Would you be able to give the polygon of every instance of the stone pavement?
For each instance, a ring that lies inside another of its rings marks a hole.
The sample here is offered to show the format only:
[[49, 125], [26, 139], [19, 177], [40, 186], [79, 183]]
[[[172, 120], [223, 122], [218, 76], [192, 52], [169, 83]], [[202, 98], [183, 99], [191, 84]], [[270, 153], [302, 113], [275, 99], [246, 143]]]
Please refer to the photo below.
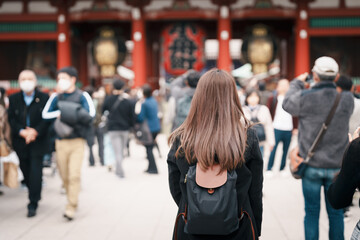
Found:
[[[88, 167], [88, 162], [84, 161], [82, 180], [82, 190], [80, 196], [79, 207], [75, 220], [68, 223], [62, 216], [66, 200], [65, 195], [61, 194], [61, 182], [58, 175], [51, 176], [50, 169], [45, 169], [43, 194], [36, 218], [26, 219], [27, 192], [23, 189], [10, 190], [3, 187], [4, 195], [0, 197], [0, 240], [60, 240], [64, 239], [109, 240], [115, 239], [130, 240], [170, 240], [177, 209], [168, 190], [166, 156], [168, 149], [164, 135], [160, 135], [158, 139], [162, 154], [162, 158], [154, 151], [160, 173], [159, 175], [148, 175], [143, 172], [147, 166], [144, 148], [131, 141], [131, 158], [126, 158], [124, 164], [126, 179], [120, 179], [103, 167]], [[301, 181], [294, 180], [289, 176], [282, 176], [278, 174], [270, 179], [265, 179], [264, 186], [264, 219], [261, 239], [270, 240], [297, 240], [304, 239], [303, 228], [304, 205], [301, 190]], [[359, 209], [356, 204], [351, 210], [350, 220], [345, 223], [346, 229], [345, 239], [350, 239], [351, 232], [360, 215]], [[328, 222], [326, 212], [322, 206], [320, 225], [320, 240], [327, 239]], [[273, 168], [278, 169], [279, 160]], [[278, 160], [281, 153], [280, 148], [277, 155]]]

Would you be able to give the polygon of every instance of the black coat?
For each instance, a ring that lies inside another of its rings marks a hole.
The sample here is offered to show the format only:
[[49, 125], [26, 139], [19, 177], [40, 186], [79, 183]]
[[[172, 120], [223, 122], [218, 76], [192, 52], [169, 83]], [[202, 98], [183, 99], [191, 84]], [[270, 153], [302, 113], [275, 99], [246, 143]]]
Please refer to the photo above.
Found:
[[[13, 147], [16, 152], [20, 158], [25, 155], [29, 154], [39, 156], [43, 155], [47, 149], [47, 148], [43, 146], [47, 146], [48, 138], [48, 134], [47, 134], [50, 122], [43, 119], [42, 114], [43, 109], [48, 99], [48, 95], [41, 92], [35, 89], [35, 94], [34, 99], [31, 104], [27, 107], [25, 103], [22, 91], [14, 94], [9, 97], [9, 102], [8, 117], [11, 128], [11, 132]], [[29, 115], [30, 119], [30, 127], [35, 129], [39, 133], [35, 141], [27, 145], [26, 145], [24, 137], [23, 139], [19, 134], [20, 130], [26, 128], [26, 111]]]
[[[253, 240], [252, 224], [255, 237], [256, 240], [261, 233], [262, 213], [262, 196], [263, 174], [263, 161], [255, 131], [251, 129], [248, 130], [247, 146], [245, 154], [245, 159], [246, 163], [240, 167], [236, 169], [237, 177], [237, 192], [239, 215], [240, 216], [241, 209], [247, 212], [251, 218], [251, 222], [246, 215], [240, 222], [239, 229], [233, 233], [227, 236], [190, 236], [184, 233], [184, 220], [180, 217], [177, 226], [175, 223], [175, 230], [177, 227], [177, 232], [178, 240], [193, 239], [249, 239]], [[186, 187], [184, 182], [185, 176], [189, 168], [189, 165], [183, 156], [178, 159], [175, 156], [176, 151], [180, 143], [177, 140], [170, 149], [167, 160], [169, 173], [169, 183], [172, 196], [179, 208], [178, 213], [183, 213], [185, 210], [185, 203], [184, 194], [186, 194]]]
[[348, 206], [352, 203], [354, 192], [355, 194], [356, 189], [360, 189], [360, 137], [351, 142], [344, 154], [341, 171], [333, 184], [329, 188], [327, 193], [327, 197], [329, 201], [333, 208], [338, 209], [344, 208]]

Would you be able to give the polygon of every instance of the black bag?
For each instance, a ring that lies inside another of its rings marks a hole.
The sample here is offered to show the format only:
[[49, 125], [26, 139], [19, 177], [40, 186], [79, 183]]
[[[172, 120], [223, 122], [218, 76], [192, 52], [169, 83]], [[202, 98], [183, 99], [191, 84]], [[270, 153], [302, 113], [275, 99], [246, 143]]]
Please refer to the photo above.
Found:
[[152, 134], [149, 128], [147, 121], [146, 120], [141, 123], [136, 123], [133, 128], [133, 132], [137, 141], [146, 146], [146, 145], [150, 145], [154, 143], [154, 138], [153, 140]]
[[99, 128], [100, 130], [101, 128], [102, 133], [107, 133], [108, 131], [108, 122], [109, 116], [110, 116], [112, 112], [114, 112], [119, 105], [122, 101], [123, 99], [122, 95], [119, 95], [118, 97], [111, 108], [110, 111], [106, 110], [101, 117], [101, 120], [98, 126]]
[[252, 117], [251, 120], [252, 123], [254, 123], [253, 128], [255, 129], [257, 136], [259, 140], [259, 142], [265, 141], [266, 139], [266, 135], [264, 125], [261, 123], [260, 122], [257, 117]]
[[227, 235], [235, 231], [239, 228], [239, 224], [238, 207], [236, 185], [237, 175], [235, 171], [230, 172], [226, 171], [220, 172], [220, 165], [215, 165], [204, 172], [198, 164], [190, 167], [185, 178], [187, 198], [186, 201], [187, 203], [185, 215], [185, 223], [184, 232], [188, 234], [213, 235]]

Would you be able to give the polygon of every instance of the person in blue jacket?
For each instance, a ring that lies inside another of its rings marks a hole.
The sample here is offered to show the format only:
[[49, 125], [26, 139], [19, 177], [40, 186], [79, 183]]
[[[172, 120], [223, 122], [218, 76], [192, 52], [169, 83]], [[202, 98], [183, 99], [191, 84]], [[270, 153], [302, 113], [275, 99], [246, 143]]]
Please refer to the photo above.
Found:
[[158, 104], [156, 100], [152, 96], [152, 88], [148, 85], [144, 85], [142, 89], [145, 100], [142, 104], [140, 113], [137, 118], [137, 122], [142, 122], [146, 120], [153, 138], [153, 143], [145, 145], [146, 149], [147, 157], [149, 164], [148, 168], [145, 172], [152, 174], [157, 174], [158, 172], [155, 160], [153, 153], [154, 142], [156, 137], [160, 131], [161, 127], [160, 126], [160, 121], [158, 117]]

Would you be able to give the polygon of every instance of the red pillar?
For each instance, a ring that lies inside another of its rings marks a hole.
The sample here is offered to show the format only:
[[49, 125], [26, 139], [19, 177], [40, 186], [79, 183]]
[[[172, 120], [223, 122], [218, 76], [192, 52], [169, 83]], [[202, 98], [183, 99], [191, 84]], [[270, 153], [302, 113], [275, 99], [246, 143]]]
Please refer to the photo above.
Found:
[[68, 10], [64, 7], [59, 7], [58, 16], [58, 29], [57, 50], [57, 68], [59, 69], [63, 67], [70, 66], [71, 64], [71, 55], [70, 50], [71, 52], [70, 41], [70, 26], [67, 11]]
[[225, 70], [229, 72], [231, 69], [232, 63], [230, 55], [230, 50], [231, 28], [230, 11], [228, 6], [221, 6], [220, 9], [218, 23], [218, 35], [219, 49], [218, 60], [217, 65], [219, 69], [221, 69]]
[[146, 54], [145, 23], [142, 15], [142, 11], [138, 8], [134, 8], [132, 12], [132, 38], [134, 45], [132, 55], [133, 66], [133, 70], [135, 75], [134, 83], [134, 87], [140, 87], [147, 82], [146, 78], [147, 74], [146, 69]]
[[308, 28], [309, 30], [308, 9], [308, 1], [298, 1], [297, 16], [296, 21], [295, 56], [295, 77], [305, 72], [310, 72], [310, 54]]

